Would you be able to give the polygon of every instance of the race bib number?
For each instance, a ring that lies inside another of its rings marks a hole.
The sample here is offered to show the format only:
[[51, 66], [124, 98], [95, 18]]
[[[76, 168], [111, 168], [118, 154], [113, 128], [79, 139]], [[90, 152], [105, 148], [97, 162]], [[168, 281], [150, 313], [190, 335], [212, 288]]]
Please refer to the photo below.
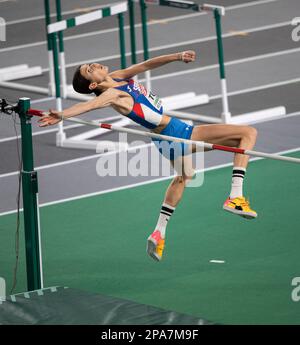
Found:
[[162, 103], [160, 99], [157, 95], [154, 95], [150, 90], [149, 92], [146, 97], [147, 97], [147, 98], [152, 105], [153, 106], [159, 111], [161, 110], [162, 104]]
[[162, 103], [159, 97], [151, 92], [152, 91], [147, 91], [145, 87], [142, 84], [135, 82], [133, 86], [133, 89], [141, 94], [145, 96], [152, 106], [159, 111], [161, 111], [162, 105]]

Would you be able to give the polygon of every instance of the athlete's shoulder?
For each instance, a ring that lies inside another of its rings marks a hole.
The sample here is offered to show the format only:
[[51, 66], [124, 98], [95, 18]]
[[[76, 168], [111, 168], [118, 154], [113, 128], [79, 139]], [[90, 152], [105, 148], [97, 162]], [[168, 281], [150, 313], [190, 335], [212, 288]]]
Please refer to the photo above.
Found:
[[131, 79], [127, 78], [124, 72], [124, 70], [117, 70], [115, 71], [111, 71], [113, 72], [109, 73], [109, 76], [115, 80], [126, 81], [124, 80], [128, 81]]
[[118, 96], [117, 90], [115, 90], [115, 89], [111, 87], [106, 90], [100, 93], [96, 98], [100, 102], [104, 100], [112, 100]]

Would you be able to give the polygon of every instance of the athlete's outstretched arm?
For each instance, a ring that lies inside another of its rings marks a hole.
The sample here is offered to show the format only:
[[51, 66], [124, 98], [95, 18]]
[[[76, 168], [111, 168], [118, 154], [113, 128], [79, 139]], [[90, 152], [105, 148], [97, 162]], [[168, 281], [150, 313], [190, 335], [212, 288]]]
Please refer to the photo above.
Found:
[[112, 77], [125, 79], [130, 78], [140, 73], [160, 67], [168, 63], [176, 61], [182, 61], [187, 63], [195, 61], [196, 55], [194, 51], [186, 51], [172, 54], [164, 55], [152, 58], [140, 63], [131, 66], [127, 68], [122, 70], [114, 71], [111, 75]]
[[105, 92], [91, 100], [84, 102], [78, 103], [68, 108], [67, 108], [60, 112], [56, 110], [50, 109], [48, 114], [42, 117], [39, 121], [41, 127], [45, 127], [49, 125], [53, 125], [56, 124], [65, 118], [69, 118], [75, 116], [97, 109], [107, 107], [111, 105], [115, 97], [114, 93], [109, 90]]

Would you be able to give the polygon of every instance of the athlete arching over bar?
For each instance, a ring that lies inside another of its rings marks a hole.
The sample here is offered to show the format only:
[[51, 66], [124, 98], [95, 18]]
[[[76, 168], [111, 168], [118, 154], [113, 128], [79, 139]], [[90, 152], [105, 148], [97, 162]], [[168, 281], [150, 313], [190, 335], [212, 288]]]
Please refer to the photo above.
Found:
[[[94, 93], [97, 97], [86, 102], [82, 102], [61, 111], [51, 110], [50, 113], [42, 118], [40, 126], [54, 125], [63, 119], [79, 115], [93, 110], [110, 106], [118, 112], [156, 133], [194, 140], [235, 147], [251, 150], [256, 142], [257, 132], [255, 128], [247, 126], [219, 124], [191, 126], [178, 119], [170, 117], [163, 113], [163, 108], [159, 98], [146, 89], [140, 84], [132, 79], [136, 75], [159, 67], [171, 62], [180, 61], [187, 63], [195, 61], [196, 55], [194, 51], [185, 51], [177, 53], [155, 57], [143, 62], [131, 66], [125, 69], [109, 72], [108, 67], [98, 63], [84, 64], [76, 69], [73, 79], [73, 87], [75, 91], [84, 94]], [[161, 153], [168, 158], [173, 166], [178, 158], [183, 166], [181, 173], [174, 178], [167, 189], [155, 230], [147, 239], [147, 253], [157, 261], [161, 261], [165, 243], [165, 234], [168, 221], [182, 197], [186, 184], [192, 179], [193, 175], [190, 171], [187, 173], [184, 165], [188, 165], [188, 153], [190, 153], [186, 144], [179, 144], [181, 150], [173, 149], [166, 151], [160, 145], [160, 140], [153, 140]], [[249, 201], [243, 196], [243, 183], [249, 156], [235, 153], [231, 191], [223, 206], [225, 210], [249, 219], [257, 218], [257, 213], [250, 208]], [[195, 152], [195, 146], [191, 150]]]

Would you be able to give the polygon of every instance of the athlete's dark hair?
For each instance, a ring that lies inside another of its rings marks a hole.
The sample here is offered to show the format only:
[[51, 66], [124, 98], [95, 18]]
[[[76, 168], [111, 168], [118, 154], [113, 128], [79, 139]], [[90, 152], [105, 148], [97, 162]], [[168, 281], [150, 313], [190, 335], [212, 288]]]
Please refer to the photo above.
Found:
[[73, 77], [73, 81], [72, 84], [75, 91], [82, 94], [89, 94], [93, 93], [97, 96], [98, 96], [102, 93], [98, 90], [91, 90], [89, 87], [89, 86], [91, 82], [84, 77], [81, 73], [81, 65], [77, 67]]

